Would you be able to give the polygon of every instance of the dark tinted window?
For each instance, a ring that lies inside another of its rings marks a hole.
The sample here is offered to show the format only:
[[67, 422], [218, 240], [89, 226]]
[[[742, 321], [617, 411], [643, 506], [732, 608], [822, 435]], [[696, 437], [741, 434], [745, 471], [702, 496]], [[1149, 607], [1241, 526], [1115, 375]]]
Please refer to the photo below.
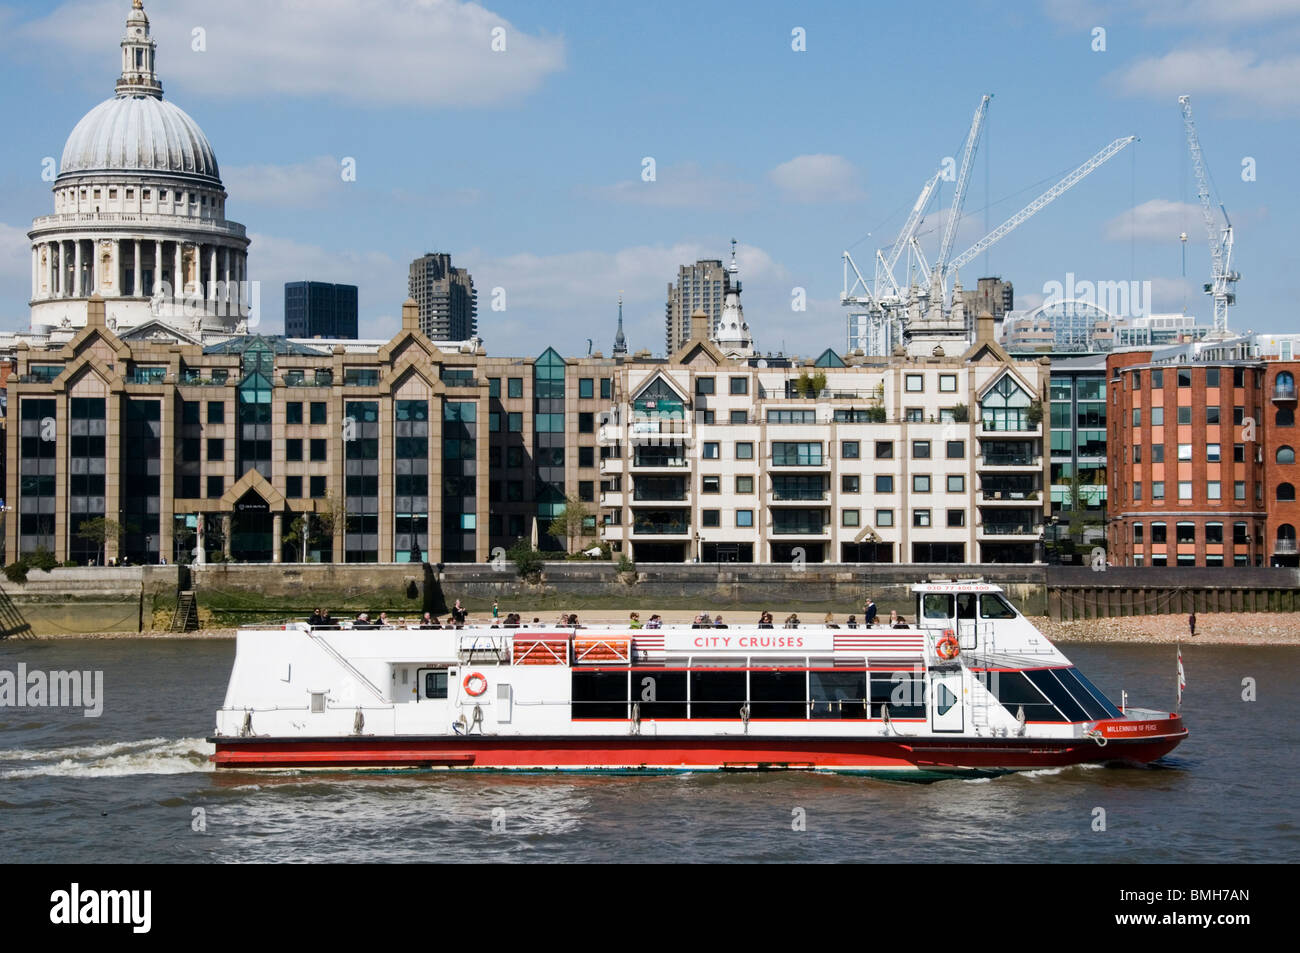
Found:
[[[1095, 716], [1117, 718], [1122, 717], [1122, 712], [1099, 690], [1081, 673], [1076, 669], [1071, 668], [1058, 671], [1058, 675], [1064, 680], [1068, 677], [1073, 678], [1101, 707], [1106, 714]], [[1075, 692], [1077, 698], [1079, 692]]]
[[446, 671], [426, 672], [424, 680], [424, 697], [431, 699], [446, 699], [448, 695], [448, 676]]
[[1085, 721], [1090, 717], [1087, 711], [1078, 703], [1051, 670], [1035, 670], [1025, 673], [1029, 678], [1055, 705], [1066, 717], [1067, 721]]
[[643, 671], [632, 671], [632, 701], [639, 703], [639, 713], [642, 720], [665, 719], [683, 719], [687, 717], [686, 695], [687, 677], [684, 671]]
[[755, 671], [750, 672], [751, 718], [771, 718], [802, 719], [807, 716], [807, 687], [804, 671]]
[[739, 719], [741, 707], [746, 703], [746, 675], [744, 671], [715, 670], [701, 671], [692, 671], [690, 678], [691, 703], [690, 718]]
[[628, 672], [574, 671], [572, 675], [572, 716], [573, 720], [588, 719], [622, 719], [628, 717]]
[[863, 702], [866, 697], [866, 672], [835, 672], [815, 671], [809, 673], [810, 713], [813, 719], [865, 719], [866, 713]]
[[879, 719], [881, 704], [886, 705], [890, 716], [894, 718], [925, 718], [924, 677], [918, 673], [900, 671], [892, 672], [875, 671], [871, 673], [871, 717]]
[[1066, 720], [1030, 682], [1023, 672], [996, 671], [980, 673], [979, 678], [1010, 714], [1016, 716], [1019, 709], [1023, 708], [1026, 721], [1057, 722]]

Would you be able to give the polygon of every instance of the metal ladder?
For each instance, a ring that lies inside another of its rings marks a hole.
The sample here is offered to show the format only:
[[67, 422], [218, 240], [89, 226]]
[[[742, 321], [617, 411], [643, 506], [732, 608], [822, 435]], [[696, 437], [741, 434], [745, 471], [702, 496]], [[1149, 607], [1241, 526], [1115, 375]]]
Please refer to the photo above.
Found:
[[170, 627], [171, 632], [187, 632], [197, 630], [199, 626], [196, 597], [194, 590], [184, 590], [178, 593], [177, 604]]

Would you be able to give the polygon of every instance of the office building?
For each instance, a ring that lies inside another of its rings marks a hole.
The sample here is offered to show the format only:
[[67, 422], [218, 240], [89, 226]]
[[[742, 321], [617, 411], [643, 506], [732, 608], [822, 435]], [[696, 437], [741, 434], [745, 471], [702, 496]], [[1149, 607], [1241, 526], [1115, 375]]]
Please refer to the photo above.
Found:
[[477, 335], [477, 297], [472, 278], [466, 269], [453, 267], [448, 253], [427, 253], [411, 263], [409, 271], [409, 296], [418, 304], [420, 329], [430, 339], [440, 341], [467, 340]]
[[286, 336], [292, 338], [356, 339], [358, 335], [358, 286], [310, 281], [298, 281], [284, 284], [284, 319]]

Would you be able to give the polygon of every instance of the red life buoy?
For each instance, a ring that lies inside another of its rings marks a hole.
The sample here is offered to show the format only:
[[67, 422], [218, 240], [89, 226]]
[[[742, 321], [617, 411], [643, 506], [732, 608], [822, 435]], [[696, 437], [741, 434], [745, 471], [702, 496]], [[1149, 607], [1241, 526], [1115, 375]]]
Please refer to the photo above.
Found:
[[957, 657], [960, 651], [960, 646], [951, 629], [945, 630], [944, 636], [936, 643], [936, 652], [943, 660], [951, 660]]
[[[463, 687], [466, 693], [473, 697], [481, 696], [486, 690], [488, 686], [488, 682], [485, 676], [477, 672], [472, 672], [467, 675], [463, 681]], [[472, 683], [478, 683], [477, 689], [472, 687]]]

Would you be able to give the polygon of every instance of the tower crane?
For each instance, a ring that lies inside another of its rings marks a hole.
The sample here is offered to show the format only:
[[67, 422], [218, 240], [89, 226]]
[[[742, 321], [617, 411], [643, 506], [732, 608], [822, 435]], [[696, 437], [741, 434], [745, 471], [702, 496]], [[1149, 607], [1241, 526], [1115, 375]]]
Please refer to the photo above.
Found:
[[956, 185], [952, 204], [935, 264], [942, 290], [946, 298], [947, 285], [948, 259], [961, 217], [975, 152], [976, 152], [984, 120], [992, 94], [985, 94], [975, 112], [963, 152], [962, 162]]
[[1224, 223], [1221, 229], [1212, 208], [1207, 169], [1192, 116], [1190, 96], [1182, 95], [1179, 99], [1187, 138], [1197, 182], [1197, 192], [1208, 234], [1212, 261], [1212, 281], [1203, 285], [1203, 291], [1213, 297], [1213, 325], [1216, 333], [1225, 334], [1228, 330], [1227, 307], [1236, 303], [1235, 286], [1241, 275], [1230, 267], [1233, 245], [1233, 227], [1223, 204], [1219, 203]]

